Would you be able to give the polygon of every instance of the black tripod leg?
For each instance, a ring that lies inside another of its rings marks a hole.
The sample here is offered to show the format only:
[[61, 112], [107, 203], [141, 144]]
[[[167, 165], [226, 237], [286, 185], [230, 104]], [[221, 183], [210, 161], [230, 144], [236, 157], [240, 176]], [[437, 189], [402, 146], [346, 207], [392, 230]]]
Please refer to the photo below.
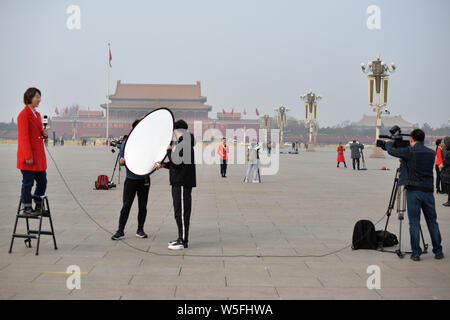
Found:
[[399, 238], [399, 244], [398, 244], [399, 246], [397, 250], [395, 251], [397, 254], [399, 258], [404, 258], [404, 254], [401, 250], [402, 233], [402, 220], [400, 220]]
[[422, 240], [423, 246], [424, 248], [423, 253], [427, 253], [428, 246], [429, 245], [425, 243], [425, 241], [423, 233], [421, 226], [419, 226], [419, 228]]

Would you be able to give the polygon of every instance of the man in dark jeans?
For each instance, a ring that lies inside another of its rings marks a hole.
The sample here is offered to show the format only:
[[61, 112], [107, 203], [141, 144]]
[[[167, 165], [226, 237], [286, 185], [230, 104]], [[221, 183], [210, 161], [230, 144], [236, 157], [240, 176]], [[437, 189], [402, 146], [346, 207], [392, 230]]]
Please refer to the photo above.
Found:
[[158, 170], [162, 167], [169, 169], [169, 178], [172, 189], [172, 194], [175, 218], [178, 229], [178, 238], [168, 243], [168, 248], [172, 250], [179, 250], [188, 248], [189, 231], [191, 211], [192, 199], [191, 195], [193, 187], [196, 187], [196, 171], [194, 159], [194, 136], [187, 131], [188, 127], [187, 123], [183, 120], [177, 120], [174, 125], [174, 133], [177, 140], [177, 145], [173, 148], [169, 145], [167, 154], [169, 161], [158, 165]]
[[[126, 178], [124, 183], [123, 196], [123, 206], [120, 213], [118, 229], [111, 239], [114, 240], [119, 240], [124, 239], [124, 231], [129, 215], [135, 196], [137, 193], [138, 201], [138, 226], [136, 236], [140, 238], [148, 238], [148, 235], [144, 231], [144, 225], [147, 214], [147, 205], [150, 186], [150, 179], [149, 175], [141, 176], [135, 175], [126, 168]], [[125, 165], [124, 152], [126, 140], [122, 144], [120, 150], [120, 165]], [[132, 126], [133, 128], [138, 124], [140, 120], [135, 120]]]
[[353, 141], [350, 145], [352, 162], [353, 166], [353, 170], [355, 170], [355, 163], [357, 166], [357, 170], [360, 170], [360, 159], [361, 155], [360, 150], [364, 149], [364, 146], [355, 140], [353, 140]]
[[433, 178], [433, 171], [435, 155], [434, 151], [424, 146], [425, 134], [421, 129], [416, 129], [411, 132], [410, 141], [410, 146], [402, 148], [394, 148], [392, 140], [386, 143], [386, 149], [390, 155], [401, 159], [399, 186], [405, 186], [410, 235], [412, 252], [411, 259], [419, 262], [422, 251], [420, 247], [420, 213], [422, 208], [432, 242], [434, 255], [436, 259], [441, 259], [444, 257], [441, 244], [441, 237], [437, 220], [435, 205]]

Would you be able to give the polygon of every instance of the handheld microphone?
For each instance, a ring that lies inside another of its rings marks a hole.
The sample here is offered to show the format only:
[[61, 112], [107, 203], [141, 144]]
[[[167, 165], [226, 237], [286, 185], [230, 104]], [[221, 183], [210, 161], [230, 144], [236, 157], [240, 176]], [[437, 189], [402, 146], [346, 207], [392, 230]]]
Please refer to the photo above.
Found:
[[44, 129], [46, 129], [48, 122], [48, 116], [46, 115], [44, 115], [43, 120]]

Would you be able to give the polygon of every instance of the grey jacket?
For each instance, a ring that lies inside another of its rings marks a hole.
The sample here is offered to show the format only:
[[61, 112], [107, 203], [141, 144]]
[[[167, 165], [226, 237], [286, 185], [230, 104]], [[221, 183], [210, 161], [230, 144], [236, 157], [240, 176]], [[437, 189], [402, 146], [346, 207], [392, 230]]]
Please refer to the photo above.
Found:
[[355, 142], [350, 144], [351, 153], [351, 157], [352, 159], [356, 158], [360, 158], [361, 156], [360, 150], [364, 149], [364, 146], [362, 144]]

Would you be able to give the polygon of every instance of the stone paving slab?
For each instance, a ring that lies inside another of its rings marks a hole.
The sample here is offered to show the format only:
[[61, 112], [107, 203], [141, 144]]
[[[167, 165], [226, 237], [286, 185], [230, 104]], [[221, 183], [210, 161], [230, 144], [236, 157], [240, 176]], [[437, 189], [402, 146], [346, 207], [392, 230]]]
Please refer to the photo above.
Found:
[[[218, 165], [199, 165], [197, 169], [198, 187], [194, 189], [190, 248], [182, 252], [167, 251], [167, 242], [177, 237], [167, 171], [153, 173], [145, 230], [150, 234], [148, 239], [135, 238], [137, 205], [133, 206], [126, 230], [126, 243], [110, 241], [110, 235], [88, 218], [67, 191], [48, 156], [48, 194], [55, 225], [58, 250], [53, 250], [51, 237], [42, 237], [40, 255], [34, 256], [35, 241], [32, 249], [26, 248], [20, 239], [16, 240], [12, 255], [8, 251], [19, 197], [21, 177], [15, 166], [16, 145], [0, 145], [0, 166], [4, 168], [0, 182], [0, 299], [375, 299], [450, 299], [450, 260], [435, 261], [430, 250], [418, 264], [407, 258], [399, 259], [395, 254], [364, 250], [354, 251], [348, 248], [323, 257], [316, 257], [346, 247], [350, 242], [354, 224], [359, 219], [379, 220], [385, 213], [397, 162], [396, 158], [367, 159], [368, 171], [358, 171], [335, 167], [335, 150], [318, 149], [314, 152], [280, 156], [280, 171], [276, 176], [262, 176], [263, 184], [246, 184], [242, 182], [245, 169], [244, 165], [229, 165], [227, 178], [221, 178]], [[49, 147], [75, 195], [95, 220], [110, 232], [116, 230], [121, 206], [124, 172], [116, 189], [105, 191], [93, 191], [93, 182], [99, 174], [111, 175], [115, 159], [107, 147]], [[444, 251], [450, 246], [450, 210], [440, 205], [446, 200], [444, 195], [435, 195]], [[70, 264], [81, 267], [81, 289], [67, 289], [65, 271]], [[381, 289], [369, 290], [366, 285], [369, 265], [377, 265], [381, 271]], [[409, 250], [407, 218], [403, 227], [403, 250]], [[390, 231], [398, 234], [399, 224], [394, 212], [389, 227]], [[426, 241], [430, 243], [426, 225], [422, 222]], [[383, 164], [392, 170], [388, 171], [378, 170]], [[376, 228], [383, 228], [384, 220]]]

